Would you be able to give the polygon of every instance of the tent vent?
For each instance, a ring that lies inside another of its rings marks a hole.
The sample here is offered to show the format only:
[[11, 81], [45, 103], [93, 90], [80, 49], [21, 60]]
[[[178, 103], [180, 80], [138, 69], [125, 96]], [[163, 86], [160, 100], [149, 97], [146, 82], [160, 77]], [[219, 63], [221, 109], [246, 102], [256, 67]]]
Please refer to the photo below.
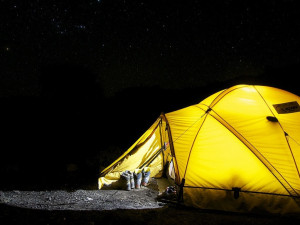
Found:
[[270, 116], [265, 117], [268, 118], [266, 119], [272, 122], [278, 122], [278, 119], [276, 117]]
[[232, 188], [232, 189], [234, 193], [234, 198], [237, 199], [239, 198], [239, 193], [241, 190], [241, 188], [235, 187]]

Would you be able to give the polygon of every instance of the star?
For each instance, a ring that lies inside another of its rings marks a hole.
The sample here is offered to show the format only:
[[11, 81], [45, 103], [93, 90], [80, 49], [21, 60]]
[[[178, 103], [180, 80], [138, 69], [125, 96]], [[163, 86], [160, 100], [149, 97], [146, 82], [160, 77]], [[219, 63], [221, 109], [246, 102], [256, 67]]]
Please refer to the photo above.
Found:
[[81, 24], [80, 25], [76, 25], [75, 27], [82, 30], [86, 29], [86, 26]]

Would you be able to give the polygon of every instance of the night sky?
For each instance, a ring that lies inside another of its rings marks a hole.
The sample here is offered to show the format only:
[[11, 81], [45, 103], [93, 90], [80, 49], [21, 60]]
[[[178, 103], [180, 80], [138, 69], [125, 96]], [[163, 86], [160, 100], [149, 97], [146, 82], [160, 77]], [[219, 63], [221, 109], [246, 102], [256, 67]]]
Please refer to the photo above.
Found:
[[216, 81], [222, 82], [239, 77], [259, 77], [269, 68], [282, 68], [299, 64], [299, 11], [295, 1], [137, 1], [133, 0], [115, 1], [99, 0], [69, 1], [42, 1], [34, 0], [29, 3], [22, 1], [2, 1], [0, 22], [1, 34], [1, 96], [38, 96], [41, 90], [39, 79], [43, 67], [55, 64], [66, 64], [82, 67], [94, 74], [105, 95], [110, 96], [124, 89], [132, 87], [149, 87], [156, 86], [168, 89], [175, 89], [204, 86]]
[[[300, 59], [299, 54], [299, 9], [294, 0], [276, 1], [267, 0], [255, 1], [166, 1], [104, 0], [50, 1], [34, 0], [28, 1], [0, 0], [0, 78], [1, 128], [4, 133], [1, 150], [8, 153], [8, 158], [2, 160], [1, 173], [15, 175], [21, 173], [34, 174], [37, 167], [44, 168], [44, 173], [53, 180], [57, 173], [64, 171], [71, 164], [81, 168], [83, 178], [86, 171], [93, 174], [92, 180], [97, 176], [99, 164], [105, 160], [99, 151], [123, 151], [131, 145], [159, 115], [161, 111], [167, 112], [200, 102], [203, 98], [217, 91], [239, 83], [268, 85], [285, 89], [299, 95], [298, 80]], [[32, 175], [32, 182], [38, 176]], [[53, 162], [58, 166], [53, 170]], [[25, 154], [24, 148], [29, 149]], [[47, 182], [46, 178], [40, 181]]]

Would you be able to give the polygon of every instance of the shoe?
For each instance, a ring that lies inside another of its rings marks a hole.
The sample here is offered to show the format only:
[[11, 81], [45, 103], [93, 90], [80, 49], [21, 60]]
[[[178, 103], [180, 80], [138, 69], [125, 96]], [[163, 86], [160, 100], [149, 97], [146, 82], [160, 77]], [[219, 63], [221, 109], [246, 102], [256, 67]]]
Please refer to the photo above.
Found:
[[131, 189], [130, 176], [130, 174], [128, 172], [130, 171], [126, 171], [121, 174], [121, 179], [123, 185], [123, 182], [124, 182], [123, 188], [128, 191], [132, 190]]
[[136, 178], [135, 187], [136, 189], [140, 189], [142, 177], [142, 169], [135, 169], [134, 174], [135, 180]]
[[130, 170], [128, 173], [130, 177], [130, 181], [131, 189], [134, 189], [135, 187], [134, 175], [132, 171], [131, 173]]
[[147, 186], [149, 181], [150, 175], [150, 169], [149, 167], [145, 167], [142, 172], [143, 173], [142, 186]]

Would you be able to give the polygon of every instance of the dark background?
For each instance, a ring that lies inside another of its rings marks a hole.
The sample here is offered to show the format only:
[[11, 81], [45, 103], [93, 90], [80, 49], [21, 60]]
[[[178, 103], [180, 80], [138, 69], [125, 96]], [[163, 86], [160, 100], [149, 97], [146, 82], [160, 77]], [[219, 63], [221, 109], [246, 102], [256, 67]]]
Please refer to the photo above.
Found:
[[100, 169], [108, 165], [131, 145], [155, 120], [163, 112], [168, 112], [197, 103], [213, 93], [236, 84], [250, 84], [274, 86], [300, 95], [299, 84], [299, 11], [294, 0], [276, 1], [267, 0], [255, 1], [155, 1], [116, 0], [52, 1], [33, 0], [29, 1], [0, 0], [0, 7], [0, 160], [0, 189], [19, 189], [96, 188]]

